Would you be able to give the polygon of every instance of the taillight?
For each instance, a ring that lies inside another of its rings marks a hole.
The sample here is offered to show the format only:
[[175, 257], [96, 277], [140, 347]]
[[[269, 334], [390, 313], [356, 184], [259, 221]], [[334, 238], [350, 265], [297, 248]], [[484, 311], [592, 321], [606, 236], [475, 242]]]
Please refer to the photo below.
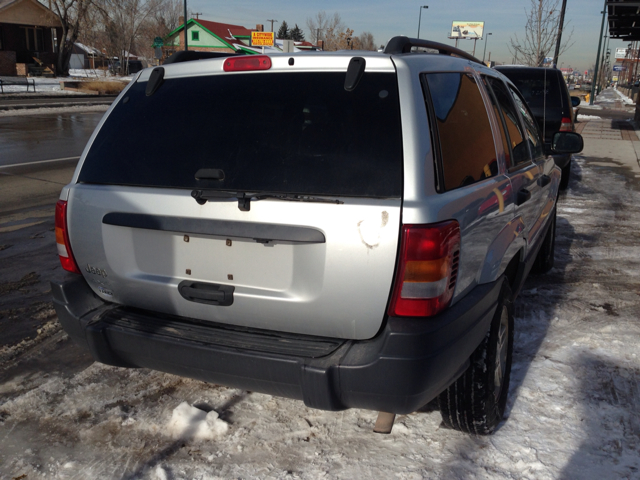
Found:
[[252, 55], [248, 56], [242, 56], [234, 58], [227, 58], [224, 63], [223, 68], [225, 72], [247, 71], [264, 70], [268, 70], [271, 68], [272, 64], [270, 57], [263, 55]]
[[573, 126], [570, 118], [566, 117], [562, 117], [560, 131], [568, 132], [572, 132], [573, 130]]
[[452, 298], [457, 277], [460, 245], [460, 231], [458, 222], [453, 220], [436, 224], [426, 225], [407, 225], [403, 227], [399, 260], [392, 298], [388, 313], [392, 316], [422, 317], [435, 315], [447, 307]]
[[59, 200], [56, 205], [55, 216], [55, 233], [58, 253], [63, 269], [77, 274], [81, 274], [72, 253], [69, 240], [66, 217], [67, 203], [66, 201]]

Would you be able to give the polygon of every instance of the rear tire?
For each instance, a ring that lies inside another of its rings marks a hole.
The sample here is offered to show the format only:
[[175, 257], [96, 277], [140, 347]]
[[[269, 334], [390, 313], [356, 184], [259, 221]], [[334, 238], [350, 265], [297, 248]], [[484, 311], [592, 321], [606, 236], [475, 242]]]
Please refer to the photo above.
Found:
[[554, 209], [551, 223], [532, 267], [531, 272], [535, 274], [543, 274], [548, 272], [554, 267], [555, 251], [556, 221], [556, 210]]
[[564, 166], [561, 170], [561, 177], [559, 186], [560, 190], [566, 190], [568, 187], [570, 179], [571, 171], [571, 159], [570, 159], [566, 166]]
[[464, 432], [479, 435], [491, 434], [502, 421], [508, 396], [513, 347], [513, 330], [514, 326], [510, 288], [505, 278], [503, 284], [495, 313], [490, 328], [482, 342], [471, 356], [469, 366], [462, 376], [439, 395], [438, 400], [444, 424], [451, 428]]

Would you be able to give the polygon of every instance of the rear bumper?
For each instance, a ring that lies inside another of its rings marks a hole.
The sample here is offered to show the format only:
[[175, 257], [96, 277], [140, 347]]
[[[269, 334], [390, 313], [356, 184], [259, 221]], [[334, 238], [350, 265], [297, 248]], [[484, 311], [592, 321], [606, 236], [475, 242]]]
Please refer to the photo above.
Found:
[[115, 366], [149, 368], [237, 388], [303, 400], [308, 407], [330, 410], [360, 408], [397, 413], [411, 413], [434, 398], [460, 375], [468, 365], [468, 359], [487, 332], [496, 307], [502, 280], [477, 287], [456, 304], [432, 319], [388, 318], [383, 329], [373, 338], [364, 342], [283, 334], [274, 332], [232, 328], [228, 326], [128, 309], [104, 302], [94, 294], [81, 276], [66, 273], [65, 278], [52, 282], [54, 305], [63, 328], [77, 343], [89, 350], [95, 360]]

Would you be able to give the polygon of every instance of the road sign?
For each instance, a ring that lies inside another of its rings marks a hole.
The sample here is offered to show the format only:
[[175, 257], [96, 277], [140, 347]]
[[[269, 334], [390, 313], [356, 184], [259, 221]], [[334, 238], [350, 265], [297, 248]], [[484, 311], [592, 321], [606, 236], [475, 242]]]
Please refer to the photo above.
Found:
[[616, 48], [615, 53], [615, 59], [622, 59], [626, 58], [627, 54], [627, 49], [625, 48]]
[[251, 32], [251, 42], [252, 46], [274, 46], [274, 32]]
[[160, 48], [164, 45], [163, 40], [161, 37], [157, 36], [156, 38], [155, 36], [152, 46], [154, 48]]
[[613, 65], [613, 71], [617, 71], [618, 72], [622, 71], [626, 71], [626, 66], [618, 65]]

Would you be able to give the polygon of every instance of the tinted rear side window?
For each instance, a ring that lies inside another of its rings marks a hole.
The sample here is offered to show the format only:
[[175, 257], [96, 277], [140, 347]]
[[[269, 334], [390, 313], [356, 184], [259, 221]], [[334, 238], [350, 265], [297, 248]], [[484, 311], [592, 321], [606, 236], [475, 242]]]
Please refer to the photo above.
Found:
[[553, 107], [557, 108], [562, 106], [562, 96], [561, 96], [559, 79], [556, 71], [547, 69], [533, 70], [524, 70], [520, 71], [508, 69], [501, 69], [500, 72], [506, 75], [515, 85], [531, 108], [544, 108], [545, 104], [545, 93], [546, 95], [546, 104], [547, 108]]
[[[80, 182], [158, 187], [201, 188], [251, 192], [274, 192], [355, 196], [400, 197], [402, 192], [402, 150], [397, 81], [394, 73], [366, 73], [354, 91], [344, 90], [345, 73], [307, 73], [235, 74], [169, 79], [151, 96], [145, 96], [146, 83], [135, 84], [112, 112], [91, 147], [79, 177]], [[224, 180], [195, 180], [195, 174], [201, 168], [218, 169], [224, 171]]]
[[483, 179], [498, 174], [498, 168], [494, 140], [485, 105], [474, 77], [468, 74], [454, 73], [425, 74], [436, 119], [445, 190], [450, 190], [472, 184]]
[[[531, 157], [525, 140], [526, 136], [522, 129], [517, 111], [509, 91], [502, 81], [494, 78], [488, 78], [488, 81], [494, 94], [501, 111], [501, 119], [504, 123], [505, 129], [509, 139], [511, 152], [511, 156], [507, 161], [507, 167], [530, 161]], [[505, 154], [509, 155], [508, 149]]]

